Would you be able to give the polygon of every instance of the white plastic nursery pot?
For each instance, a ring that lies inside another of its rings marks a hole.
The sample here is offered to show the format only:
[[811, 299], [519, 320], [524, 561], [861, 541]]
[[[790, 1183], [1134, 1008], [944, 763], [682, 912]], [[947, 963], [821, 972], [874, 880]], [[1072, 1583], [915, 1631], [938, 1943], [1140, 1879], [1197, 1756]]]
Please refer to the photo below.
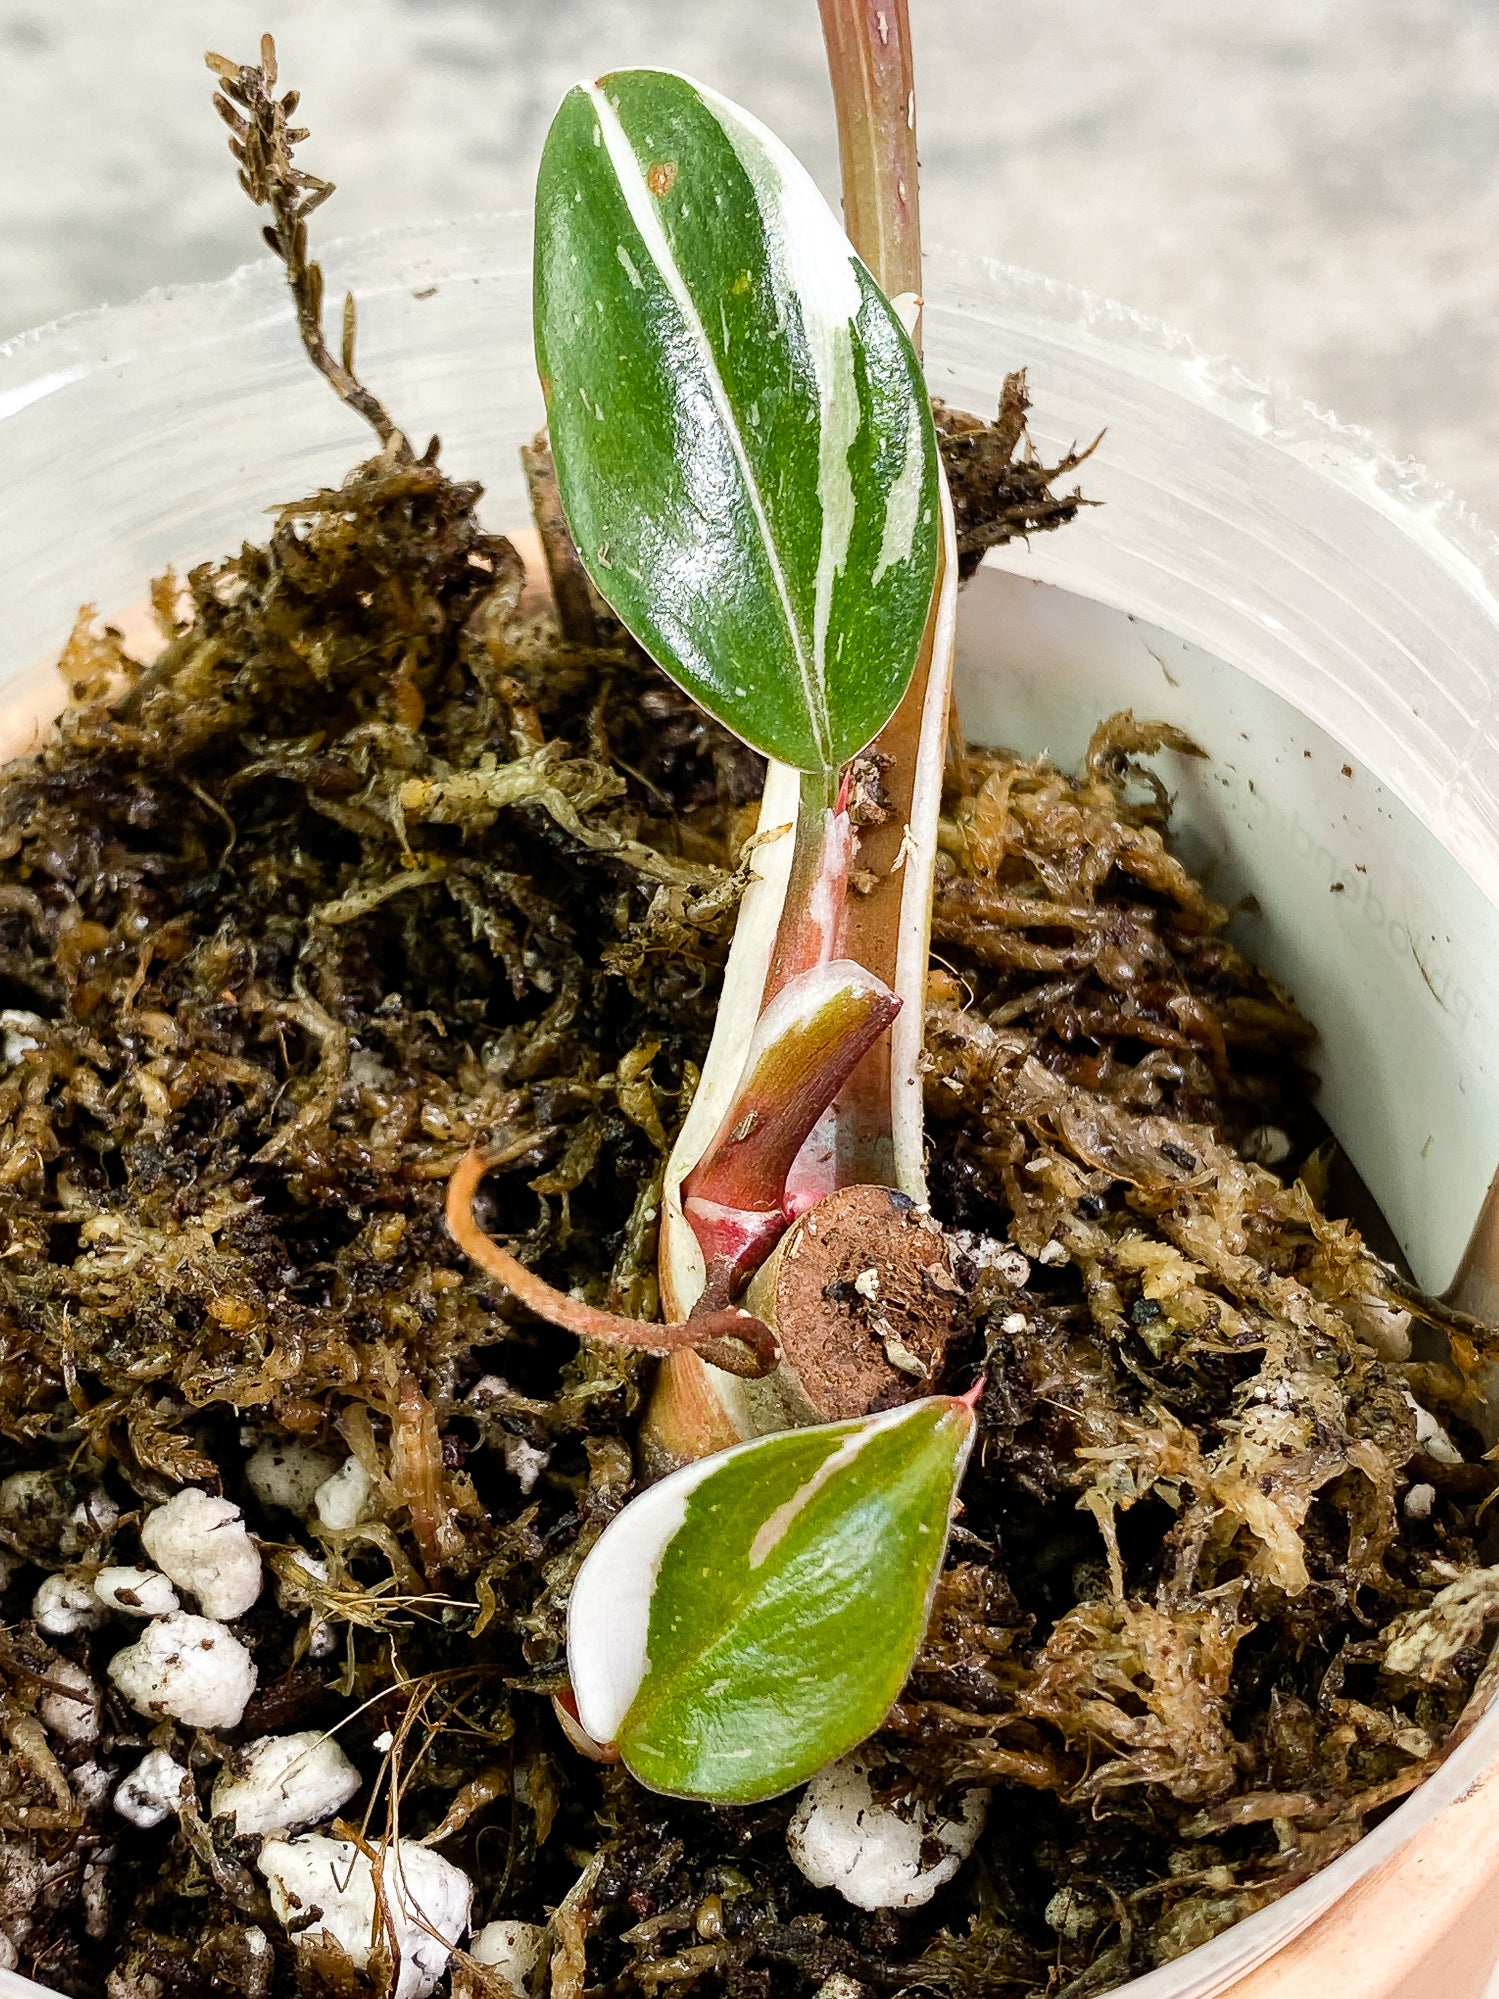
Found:
[[[1119, 309], [1020, 272], [938, 256], [929, 262], [925, 333], [931, 388], [956, 406], [992, 412], [1008, 369], [1027, 366], [1042, 454], [1106, 431], [1082, 481], [1101, 505], [1064, 530], [993, 556], [962, 598], [957, 697], [968, 736], [1075, 760], [1097, 718], [1122, 707], [1184, 726], [1209, 756], [1166, 760], [1184, 855], [1224, 903], [1250, 898], [1237, 935], [1320, 1026], [1321, 1107], [1425, 1284], [1483, 1308], [1499, 1298], [1499, 1269], [1478, 1226], [1499, 1148], [1499, 547], [1451, 499], [1353, 433], [1198, 356], [1185, 340]], [[306, 367], [277, 267], [266, 262], [211, 287], [164, 293], [25, 336], [0, 351], [0, 563], [7, 617], [0, 632], [0, 753], [26, 749], [63, 692], [51, 667], [82, 598], [117, 617], [139, 603], [152, 574], [222, 553], [263, 529], [265, 507], [340, 479], [371, 438]], [[1207, 1944], [1122, 1988], [1135, 1999], [1292, 1999], [1337, 1989], [1367, 1999], [1480, 1999], [1499, 1954], [1499, 1711], [1489, 1710], [1429, 1781], [1320, 1875]], [[360, 369], [419, 444], [438, 431], [450, 473], [485, 484], [489, 525], [508, 529], [527, 518], [515, 448], [541, 420], [531, 355], [529, 219], [504, 217], [335, 245], [325, 259], [331, 297], [347, 283], [360, 299]], [[0, 1970], [0, 1997], [44, 1989]]]

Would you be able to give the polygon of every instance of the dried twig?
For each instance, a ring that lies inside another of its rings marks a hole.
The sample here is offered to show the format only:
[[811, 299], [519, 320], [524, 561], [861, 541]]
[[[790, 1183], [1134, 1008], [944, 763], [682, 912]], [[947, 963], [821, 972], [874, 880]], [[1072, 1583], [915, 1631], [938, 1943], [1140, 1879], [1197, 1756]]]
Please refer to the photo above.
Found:
[[548, 435], [543, 429], [528, 445], [522, 445], [520, 454], [527, 483], [531, 506], [549, 577], [562, 636], [576, 644], [594, 646], [600, 642], [595, 595], [566, 525]]
[[352, 293], [344, 296], [340, 355], [334, 357], [323, 332], [323, 272], [308, 254], [307, 219], [334, 191], [334, 185], [296, 166], [293, 149], [309, 136], [307, 128], [289, 124], [300, 102], [296, 90], [274, 97], [278, 71], [273, 37], [262, 37], [259, 65], [241, 65], [210, 51], [204, 59], [221, 84], [213, 103], [230, 131], [230, 150], [240, 167], [239, 182], [256, 206], [269, 208], [273, 221], [262, 230], [266, 242], [284, 264], [296, 312], [299, 333], [310, 360], [342, 399], [372, 426], [384, 447], [394, 441], [405, 456], [410, 451], [383, 405], [357, 378], [354, 368], [356, 314]]

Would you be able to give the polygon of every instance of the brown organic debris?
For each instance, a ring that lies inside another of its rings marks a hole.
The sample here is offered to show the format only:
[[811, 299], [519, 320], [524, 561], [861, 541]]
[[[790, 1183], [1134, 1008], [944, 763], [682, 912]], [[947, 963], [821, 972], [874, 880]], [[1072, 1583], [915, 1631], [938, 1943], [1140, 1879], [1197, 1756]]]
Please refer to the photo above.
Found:
[[805, 1406], [801, 1420], [834, 1421], [884, 1409], [945, 1388], [953, 1342], [972, 1342], [973, 1322], [965, 1292], [953, 1275], [949, 1246], [939, 1225], [907, 1196], [888, 1188], [857, 1184], [832, 1194], [801, 1217], [750, 1286], [746, 1302], [776, 1330], [785, 1354], [785, 1368]]
[[[1473, 1689], [1494, 1620], [1477, 1519], [1494, 1477], [1466, 1423], [1489, 1335], [1456, 1327], [1449, 1359], [1412, 1344], [1409, 1289], [1293, 1177], [1326, 1141], [1307, 1100], [1308, 1025], [1225, 938], [1225, 918], [1170, 851], [1165, 788], [1143, 759], [1189, 752], [1173, 732], [1113, 717], [1078, 772], [974, 748], [954, 768], [942, 839], [928, 1027], [931, 1217], [860, 1189], [858, 1228], [829, 1226], [780, 1325], [835, 1414], [985, 1372], [980, 1441], [926, 1648], [884, 1738], [896, 1764], [928, 1785], [996, 1788], [981, 1857], [927, 1913], [869, 1916], [809, 1889], [786, 1855], [786, 1800], [744, 1814], [670, 1803], [576, 1752], [553, 1717], [572, 1576], [632, 1487], [644, 1356], [577, 1339], [474, 1271], [443, 1222], [453, 1174], [484, 1238], [582, 1311], [651, 1322], [661, 1167], [706, 1050], [759, 769], [615, 636], [589, 651], [523, 607], [521, 564], [435, 464], [388, 452], [278, 516], [269, 543], [191, 575], [182, 626], [144, 669], [118, 650], [37, 757], [0, 777], [0, 964], [13, 1060], [0, 1078], [0, 1201], [7, 1307], [0, 1378], [0, 1537], [13, 1556], [0, 1787], [6, 1861], [28, 1898], [0, 1927], [59, 1990], [96, 1990], [110, 1972], [211, 1999], [218, 1966], [250, 1965], [255, 1875], [205, 1819], [215, 1758], [258, 1733], [331, 1726], [370, 1780], [383, 1729], [400, 1732], [399, 1824], [473, 1873], [477, 1915], [549, 1920], [561, 1979], [653, 1995], [671, 1982], [808, 1999], [830, 1977], [1044, 1991], [1054, 1970], [1114, 1983], [1294, 1886], [1431, 1770]], [[245, 1725], [206, 1744], [163, 1722], [152, 1738], [195, 1770], [199, 1819], [119, 1845], [108, 1791], [145, 1753], [136, 1719], [107, 1699], [87, 1743], [54, 1732], [79, 1673], [104, 1690], [119, 1625], [48, 1639], [25, 1614], [43, 1576], [139, 1561], [138, 1520], [186, 1479], [245, 1502], [275, 1577], [243, 1627], [261, 1676]], [[357, 1462], [367, 1497], [337, 1530], [254, 1497], [244, 1469], [259, 1442]], [[1434, 1484], [1405, 1388], [1436, 1415], [1465, 1457]], [[206, 1856], [252, 1903], [215, 1902], [213, 1952], [196, 1950]], [[290, 1999], [297, 1959], [278, 1933], [262, 1999]], [[692, 1927], [716, 1896], [721, 1930]]]
[[206, 60], [221, 84], [213, 103], [230, 132], [230, 150], [240, 167], [240, 185], [256, 206], [268, 208], [273, 220], [263, 229], [264, 240], [285, 266], [305, 352], [339, 397], [371, 424], [383, 446], [400, 439], [387, 412], [354, 372], [356, 318], [352, 294], [344, 299], [340, 353], [334, 356], [323, 333], [323, 273], [308, 252], [307, 219], [335, 192], [333, 185], [295, 165], [294, 149], [310, 135], [289, 123], [299, 105], [298, 91], [276, 98], [277, 62], [273, 37], [262, 37], [260, 64], [243, 66], [211, 53]]
[[[259, 1733], [332, 1726], [368, 1779], [397, 1731], [401, 1837], [434, 1837], [477, 1881], [477, 1915], [548, 1921], [560, 1979], [653, 1995], [673, 1982], [807, 1999], [837, 1970], [871, 1987], [995, 1980], [1040, 1993], [1053, 1971], [1115, 1982], [1294, 1886], [1431, 1770], [1475, 1685], [1495, 1599], [1475, 1538], [1492, 1475], [1464, 1418], [1489, 1336], [1464, 1324], [1446, 1361], [1410, 1358], [1409, 1287], [1258, 1156], [1321, 1157], [1302, 1067], [1310, 1029], [1224, 938], [1224, 917], [1170, 853], [1164, 791], [1138, 760], [1189, 746], [1123, 717], [1102, 727], [1080, 773], [970, 748], [947, 801], [929, 1014], [932, 1216], [865, 1188], [802, 1221], [777, 1322], [832, 1415], [985, 1371], [980, 1440], [926, 1647], [884, 1738], [896, 1765], [935, 1790], [979, 1782], [1000, 1792], [981, 1857], [928, 1913], [869, 1916], [809, 1889], [786, 1856], [784, 1800], [745, 1814], [670, 1803], [576, 1752], [553, 1717], [572, 1576], [633, 1485], [642, 1360], [534, 1320], [505, 1281], [491, 1293], [446, 1233], [447, 1188], [547, 1286], [584, 1310], [650, 1321], [660, 1169], [706, 1047], [758, 769], [619, 641], [586, 652], [522, 609], [520, 564], [434, 464], [385, 455], [279, 518], [269, 545], [192, 575], [185, 624], [148, 669], [111, 654], [114, 706], [97, 689], [0, 788], [0, 935], [14, 1057], [0, 1084], [0, 1202], [9, 1313], [0, 1383], [0, 1536], [14, 1559], [0, 1804], [16, 1881], [57, 1884], [0, 1926], [60, 1990], [96, 1989], [110, 1971], [210, 1999], [221, 1968], [254, 1964], [255, 1874], [206, 1821], [214, 1759]], [[262, 1678], [243, 1728], [197, 1744], [167, 1721], [152, 1736], [194, 1770], [198, 1814], [120, 1848], [107, 1791], [145, 1752], [135, 1718], [73, 1684], [103, 1688], [119, 1625], [50, 1640], [25, 1615], [42, 1576], [140, 1559], [138, 1520], [187, 1478], [245, 1500], [275, 1577], [243, 1628]], [[368, 1498], [339, 1529], [255, 1499], [244, 1468], [259, 1441], [358, 1462]], [[1466, 1459], [1413, 1518], [1403, 1498], [1428, 1473], [1406, 1387], [1459, 1439]], [[278, 1934], [261, 1999], [290, 1999], [298, 1960]], [[95, 1856], [111, 1914], [87, 1917], [72, 1853]], [[217, 1894], [213, 1951], [195, 1950], [205, 1868]], [[86, 1743], [55, 1732], [74, 1707], [99, 1716]]]
[[1027, 420], [1030, 404], [1024, 369], [1005, 377], [998, 411], [992, 422], [935, 401], [934, 410], [953, 505], [961, 578], [968, 579], [988, 549], [1069, 523], [1081, 508], [1093, 504], [1076, 488], [1066, 494], [1052, 489], [1087, 460], [1101, 439], [1065, 452], [1054, 465], [1045, 465], [1028, 437]]

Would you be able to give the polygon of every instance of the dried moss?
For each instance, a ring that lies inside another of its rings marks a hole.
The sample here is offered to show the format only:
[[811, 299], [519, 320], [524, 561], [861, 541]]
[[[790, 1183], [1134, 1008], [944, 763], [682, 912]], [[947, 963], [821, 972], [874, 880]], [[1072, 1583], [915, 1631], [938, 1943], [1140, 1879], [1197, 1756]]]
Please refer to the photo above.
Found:
[[[510, 1331], [505, 1303], [473, 1283], [440, 1223], [444, 1179], [475, 1136], [509, 1148], [489, 1218], [560, 1278], [633, 1311], [654, 1306], [652, 1187], [708, 1034], [759, 767], [620, 643], [578, 655], [520, 606], [520, 564], [475, 522], [474, 492], [389, 448], [341, 489], [283, 510], [269, 545], [193, 573], [163, 653], [140, 670], [104, 634], [76, 634], [64, 668], [96, 693], [66, 714], [42, 753], [0, 780], [0, 953], [12, 1059], [0, 1083], [0, 1176], [6, 1307], [0, 1363], [1, 1470], [45, 1472], [58, 1500], [5, 1520], [23, 1568], [9, 1600], [23, 1607], [42, 1569], [130, 1556], [139, 1509], [187, 1478], [247, 1495], [242, 1466], [255, 1438], [284, 1436], [369, 1458], [381, 1477], [381, 1518], [325, 1550], [331, 1576], [300, 1596], [348, 1638], [332, 1666], [303, 1659], [310, 1620], [263, 1605], [251, 1618], [262, 1682], [246, 1728], [328, 1721], [391, 1685], [392, 1648], [415, 1679], [460, 1670], [461, 1715], [483, 1735], [510, 1739], [506, 1682], [557, 1660], [566, 1578], [631, 1474], [620, 1444], [639, 1393], [631, 1369], [537, 1329]], [[120, 1949], [95, 1950], [69, 1911], [30, 1940], [60, 1988], [94, 1989]], [[102, 1483], [121, 1524], [85, 1545], [69, 1527], [69, 1506]], [[170, 1937], [192, 1910], [131, 1912], [131, 1887], [116, 1915]], [[91, 1812], [48, 1859], [109, 1840], [108, 1817]], [[116, 1714], [111, 1768], [144, 1739], [138, 1721]], [[355, 1731], [373, 1769], [381, 1705]], [[15, 1699], [30, 1703], [34, 1664], [16, 1666]], [[274, 1542], [297, 1523], [254, 1513]]]
[[[170, 1743], [194, 1763], [201, 1794], [233, 1739], [290, 1727], [335, 1725], [362, 1769], [383, 1774], [361, 1801], [372, 1834], [387, 1826], [397, 1770], [404, 1833], [448, 1825], [442, 1849], [474, 1873], [478, 1912], [543, 1919], [560, 1904], [558, 1976], [646, 1992], [809, 1993], [834, 1970], [880, 1989], [1101, 1988], [1186, 1947], [1301, 1879], [1352, 1839], [1441, 1753], [1497, 1603], [1474, 1538], [1487, 1467], [1440, 1465], [1418, 1451], [1407, 1373], [1460, 1438], [1464, 1375], [1389, 1358], [1406, 1292], [1349, 1229], [1252, 1158], [1323, 1137], [1305, 1098], [1310, 1029], [1226, 940], [1223, 915], [1177, 865], [1137, 759], [1178, 739], [1116, 720], [1076, 779], [1043, 765], [972, 751], [945, 820], [929, 1024], [935, 1197], [968, 1288], [985, 1435], [926, 1652], [889, 1729], [889, 1745], [931, 1787], [978, 1781], [997, 1788], [980, 1856], [928, 1911], [867, 1916], [810, 1889], [784, 1844], [787, 1805], [748, 1812], [675, 1805], [571, 1753], [545, 1696], [560, 1683], [566, 1597], [578, 1563], [632, 1482], [639, 1370], [513, 1318], [446, 1242], [438, 1209], [445, 1176], [474, 1136], [508, 1148], [489, 1224], [565, 1285], [648, 1312], [658, 1169], [705, 1048], [760, 773], [617, 635], [580, 649], [524, 603], [513, 551], [477, 526], [472, 492], [396, 442], [338, 491], [280, 512], [267, 546], [160, 590], [165, 646], [133, 665], [107, 633], [82, 627], [63, 665], [83, 696], [37, 755], [0, 780], [0, 952], [11, 1060], [1, 1083], [4, 1530], [18, 1565], [5, 1653], [9, 1748], [0, 1758], [9, 1868], [53, 1884], [12, 1925], [24, 1962], [60, 1990], [95, 1991], [108, 1971], [184, 1994], [314, 1989], [267, 1912], [251, 1848], [196, 1820], [120, 1845], [94, 1767], [112, 1775]], [[132, 1560], [140, 1511], [186, 1480], [224, 1487], [266, 1537], [277, 1586], [244, 1621], [262, 1682], [237, 1738], [148, 1727], [107, 1696], [101, 1741], [83, 1747], [27, 1728], [63, 1656], [100, 1679], [118, 1632], [47, 1642], [22, 1614], [43, 1572]], [[259, 1440], [295, 1439], [359, 1457], [376, 1477], [374, 1516], [346, 1535], [266, 1512], [244, 1481]], [[1399, 1511], [1412, 1483], [1437, 1487], [1429, 1518]], [[248, 1927], [276, 1945], [251, 1986]]]
[[[928, 1087], [939, 1201], [950, 1221], [991, 1232], [998, 1216], [1029, 1267], [991, 1275], [981, 1460], [963, 1490], [970, 1548], [947, 1578], [946, 1604], [900, 1711], [900, 1741], [933, 1783], [971, 1776], [1012, 1790], [985, 1856], [1018, 1939], [1039, 1916], [1053, 1932], [1053, 1977], [1091, 1992], [1188, 1949], [1323, 1866], [1433, 1768], [1473, 1689], [1496, 1608], [1473, 1505], [1490, 1474], [1444, 1462], [1419, 1443], [1413, 1385], [1475, 1458], [1473, 1348], [1460, 1332], [1445, 1370], [1411, 1361], [1410, 1305], [1436, 1326], [1444, 1316], [1312, 1198], [1326, 1167], [1304, 1067], [1311, 1033], [1290, 1002], [1227, 941], [1226, 918], [1169, 854], [1165, 794], [1135, 758], [1185, 741], [1121, 715], [1101, 726], [1076, 777], [1009, 756], [970, 753], [947, 823], [935, 929], [944, 961], [929, 1010]], [[1040, 1862], [1007, 1828], [1050, 1827]]]

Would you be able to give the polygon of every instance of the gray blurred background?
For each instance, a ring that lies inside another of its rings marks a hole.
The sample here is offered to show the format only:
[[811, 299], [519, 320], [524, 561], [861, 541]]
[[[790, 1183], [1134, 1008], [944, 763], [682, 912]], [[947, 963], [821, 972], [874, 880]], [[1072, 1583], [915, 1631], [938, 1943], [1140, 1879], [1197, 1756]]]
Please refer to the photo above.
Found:
[[[1419, 459], [1499, 527], [1499, 0], [913, 0], [927, 238], [1040, 269], [1158, 316]], [[626, 61], [669, 62], [725, 89], [773, 124], [835, 195], [836, 159], [813, 0], [146, 0], [0, 0], [0, 335], [159, 284], [215, 277], [257, 253], [256, 220], [236, 189], [200, 56], [206, 45], [247, 60], [268, 26], [314, 133], [304, 162], [340, 185], [320, 220], [326, 235], [525, 204], [541, 136], [560, 93], [575, 77]]]

